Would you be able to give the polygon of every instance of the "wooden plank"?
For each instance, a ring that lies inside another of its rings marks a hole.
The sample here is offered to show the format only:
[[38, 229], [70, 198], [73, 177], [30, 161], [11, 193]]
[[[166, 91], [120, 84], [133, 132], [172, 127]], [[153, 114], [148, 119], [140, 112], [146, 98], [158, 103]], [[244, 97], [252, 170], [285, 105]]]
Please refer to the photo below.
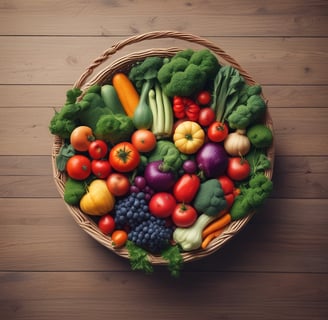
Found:
[[[0, 60], [9, 62], [0, 66], [0, 84], [73, 84], [91, 63], [96, 58], [112, 45], [123, 37], [39, 37], [15, 37], [9, 36], [0, 38], [2, 49], [0, 53]], [[283, 38], [231, 37], [227, 38], [211, 37], [211, 40], [233, 57], [261, 84], [316, 85], [328, 84], [328, 74], [325, 70], [327, 56], [328, 38]], [[129, 52], [133, 52], [147, 48], [156, 47], [180, 46], [181, 42], [174, 40], [167, 40], [163, 40], [138, 43], [134, 46], [122, 49], [114, 58], [118, 58]], [[189, 43], [183, 43], [184, 48], [189, 47], [200, 48]], [[96, 70], [104, 69], [105, 64]]]
[[[0, 9], [0, 25], [1, 35], [90, 35], [94, 36], [127, 35], [146, 32], [152, 30], [177, 30], [212, 36], [219, 34], [225, 36], [326, 36], [327, 20], [327, 5], [325, 1], [316, 1], [310, 4], [302, 0], [294, 1], [278, 1], [267, 3], [259, 0], [255, 1], [231, 1], [223, 6], [220, 2], [213, 0], [207, 1], [205, 6], [202, 1], [177, 2], [173, 0], [163, 1], [156, 0], [150, 7], [148, 1], [137, 1], [101, 2], [95, 3], [81, 2], [77, 5], [74, 1], [59, 1], [54, 3], [37, 0], [30, 3], [15, 0], [10, 3], [4, 2]], [[239, 28], [242, 20], [243, 28]], [[194, 24], [190, 21], [198, 21]], [[121, 23], [123, 18], [125, 23]]]
[[[326, 142], [328, 135], [328, 128], [325, 121], [328, 117], [328, 108], [274, 108], [270, 110], [274, 123], [276, 150], [276, 156], [286, 155], [323, 156], [328, 155], [328, 150]], [[48, 129], [48, 126], [54, 112], [53, 108], [0, 108], [0, 123], [3, 133], [0, 137], [0, 155], [50, 155], [53, 142], [53, 138]], [[311, 136], [309, 133], [309, 125], [311, 129]], [[15, 126], [11, 125], [15, 122]]]
[[0, 176], [47, 176], [52, 175], [52, 168], [51, 155], [47, 156], [0, 156]]
[[[90, 319], [96, 315], [100, 318], [107, 318], [109, 313], [113, 319], [154, 319], [154, 313], [157, 319], [222, 319], [278, 319], [321, 320], [326, 318], [328, 311], [326, 303], [328, 296], [327, 288], [328, 280], [326, 274], [273, 274], [259, 273], [255, 274], [228, 272], [216, 274], [187, 272], [181, 280], [173, 279], [166, 275], [161, 275], [155, 278], [138, 274], [115, 272], [82, 272], [78, 273], [62, 272], [38, 273], [24, 272], [20, 273], [4, 272], [0, 274], [2, 286], [0, 300], [1, 314], [4, 319], [29, 319], [33, 320], [66, 318], [68, 314], [70, 319]], [[108, 306], [110, 300], [110, 311]]]
[[[328, 258], [325, 252], [328, 244], [328, 236], [326, 230], [326, 210], [328, 203], [327, 199], [300, 200], [286, 199], [269, 199], [247, 226], [234, 238], [217, 252], [203, 259], [185, 264], [184, 271], [208, 271], [212, 272], [233, 271], [258, 272], [328, 272]], [[0, 270], [22, 271], [27, 270], [36, 271], [40, 270], [51, 271], [59, 270], [68, 271], [105, 270], [109, 271], [130, 269], [129, 262], [109, 251], [84, 232], [75, 222], [61, 199], [40, 199], [0, 198], [2, 213], [0, 217]], [[155, 273], [162, 271], [167, 272], [166, 267], [155, 267]]]
[[[0, 108], [15, 107], [23, 107], [27, 108], [31, 107], [36, 108], [54, 107], [58, 108], [64, 104], [66, 97], [66, 91], [70, 89], [70, 85], [28, 85], [0, 85], [0, 95], [2, 98], [0, 101]], [[297, 86], [263, 85], [263, 92], [265, 96], [269, 101], [269, 107], [272, 108], [328, 108], [328, 86]]]
[[[118, 3], [114, 2], [102, 3], [93, 3], [81, 2], [77, 4], [71, 0], [57, 0], [56, 3], [46, 3], [41, 0], [34, 0], [33, 3], [27, 3], [23, 0], [14, 0], [9, 3], [3, 2], [0, 8], [5, 14], [26, 15], [33, 13], [37, 15], [42, 15], [45, 13], [72, 15], [82, 15], [82, 9], [85, 16], [89, 14], [96, 15], [100, 14], [107, 15], [102, 11], [106, 8], [110, 8], [113, 13], [122, 15], [123, 14], [133, 13], [137, 15], [148, 15], [152, 12], [160, 12], [165, 15], [166, 14], [182, 15], [184, 13], [195, 11], [201, 15], [217, 15], [218, 13], [232, 15], [257, 15], [262, 14], [273, 15], [282, 14], [286, 15], [299, 14], [306, 16], [321, 15], [325, 16], [328, 15], [327, 9], [327, 5], [325, 1], [312, 1], [310, 6], [308, 2], [301, 0], [278, 0], [273, 3], [266, 3], [260, 0], [232, 0], [224, 6], [214, 0], [208, 0], [205, 6], [202, 1], [196, 0], [188, 3], [176, 2], [173, 0], [165, 0], [165, 3], [158, 0], [153, 1], [154, 6], [150, 6], [147, 1], [141, 0], [134, 2], [127, 0], [122, 0]], [[235, 9], [238, 5], [238, 10]]]

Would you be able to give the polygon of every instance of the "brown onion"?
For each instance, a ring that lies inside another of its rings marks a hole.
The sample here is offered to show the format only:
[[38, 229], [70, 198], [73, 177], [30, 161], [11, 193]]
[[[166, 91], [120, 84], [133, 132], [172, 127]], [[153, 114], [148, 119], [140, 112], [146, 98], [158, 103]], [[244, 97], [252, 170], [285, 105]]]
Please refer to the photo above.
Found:
[[227, 153], [232, 156], [242, 156], [246, 155], [249, 151], [251, 146], [251, 144], [247, 136], [246, 135], [246, 130], [239, 129], [234, 132], [229, 134], [225, 140], [224, 143], [224, 147]]

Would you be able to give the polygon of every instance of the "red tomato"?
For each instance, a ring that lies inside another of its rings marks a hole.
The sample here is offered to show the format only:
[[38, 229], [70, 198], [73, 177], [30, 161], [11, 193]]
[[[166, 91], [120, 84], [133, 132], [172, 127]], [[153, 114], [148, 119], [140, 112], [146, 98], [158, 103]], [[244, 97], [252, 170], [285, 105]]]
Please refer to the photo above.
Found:
[[178, 204], [177, 204], [172, 214], [172, 220], [175, 225], [179, 227], [188, 227], [194, 224], [197, 219], [198, 216], [196, 211], [192, 206], [187, 204], [180, 203]]
[[109, 162], [107, 161], [109, 160], [92, 160], [91, 163], [91, 168], [92, 172], [97, 178], [104, 179], [108, 177], [112, 170]]
[[112, 233], [111, 237], [112, 241], [112, 245], [116, 248], [121, 247], [126, 243], [128, 239], [128, 235], [126, 231], [124, 230], [116, 230]]
[[149, 207], [150, 213], [159, 218], [165, 218], [170, 216], [173, 212], [176, 206], [176, 201], [172, 194], [165, 192], [160, 192], [153, 195], [149, 203]]
[[92, 141], [89, 146], [88, 151], [91, 158], [97, 160], [105, 157], [108, 151], [108, 147], [105, 141], [101, 140], [94, 140], [96, 141]]
[[221, 122], [215, 121], [209, 126], [207, 134], [209, 139], [214, 142], [220, 142], [224, 140], [227, 137], [228, 133], [228, 128], [226, 124]]
[[178, 202], [189, 203], [193, 200], [200, 186], [200, 179], [197, 175], [193, 174], [183, 174], [178, 180], [175, 184], [173, 188], [173, 194], [175, 198]]
[[89, 146], [91, 142], [95, 140], [95, 136], [94, 138], [92, 130], [90, 127], [86, 126], [77, 126], [72, 132], [70, 136], [70, 142], [73, 147], [75, 150], [83, 152], [84, 151], [88, 151]]
[[108, 177], [106, 181], [107, 186], [110, 192], [115, 196], [122, 196], [127, 194], [130, 188], [130, 184], [129, 180], [124, 174], [118, 173], [113, 173], [108, 176]]
[[220, 176], [218, 179], [219, 183], [220, 181], [221, 187], [225, 195], [228, 194], [233, 193], [234, 189], [234, 183], [228, 176], [224, 175]]
[[155, 148], [156, 144], [156, 138], [154, 134], [150, 130], [142, 129], [138, 129], [132, 134], [131, 141], [135, 148], [140, 152], [149, 152]]
[[234, 201], [234, 194], [232, 193], [228, 194], [226, 194], [225, 197], [225, 199], [227, 203], [227, 209], [230, 209]]
[[233, 158], [229, 158], [228, 165], [226, 171], [227, 175], [232, 179], [238, 181], [244, 180], [245, 179], [249, 176], [251, 169], [249, 164], [247, 160], [243, 158], [237, 157], [231, 157]]
[[111, 234], [114, 231], [115, 227], [115, 222], [114, 218], [110, 215], [108, 214], [106, 214], [102, 216], [98, 222], [98, 226], [102, 233], [106, 234], [107, 235]]
[[133, 170], [139, 165], [140, 161], [140, 155], [138, 151], [131, 143], [127, 142], [122, 142], [117, 144], [110, 150], [109, 157], [109, 161], [112, 167], [116, 170], [120, 172], [129, 172]]
[[70, 158], [69, 159], [66, 164], [66, 170], [67, 172], [70, 177], [76, 180], [83, 180], [87, 178], [91, 173], [91, 161], [86, 156], [80, 155], [75, 155]]
[[206, 91], [203, 91], [199, 92], [196, 99], [199, 104], [204, 105], [208, 105], [211, 101], [211, 96], [210, 92]]
[[213, 123], [215, 120], [215, 113], [213, 109], [209, 107], [205, 107], [200, 110], [199, 118], [198, 119], [198, 123], [203, 126], [206, 127]]

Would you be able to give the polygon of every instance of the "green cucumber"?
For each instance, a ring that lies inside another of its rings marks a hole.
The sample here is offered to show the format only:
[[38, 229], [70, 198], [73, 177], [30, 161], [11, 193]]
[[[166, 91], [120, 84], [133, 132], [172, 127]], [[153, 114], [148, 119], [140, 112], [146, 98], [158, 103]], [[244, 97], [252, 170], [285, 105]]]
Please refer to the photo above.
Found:
[[101, 87], [101, 96], [106, 106], [107, 107], [111, 109], [113, 113], [126, 114], [119, 100], [115, 89], [112, 85], [106, 84]]

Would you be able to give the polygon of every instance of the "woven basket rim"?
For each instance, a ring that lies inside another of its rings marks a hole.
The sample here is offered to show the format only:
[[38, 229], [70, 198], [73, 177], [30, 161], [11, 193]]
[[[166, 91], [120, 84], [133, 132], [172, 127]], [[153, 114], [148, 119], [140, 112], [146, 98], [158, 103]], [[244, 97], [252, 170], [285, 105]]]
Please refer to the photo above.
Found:
[[[135, 61], [140, 61], [149, 56], [171, 56], [180, 51], [189, 47], [181, 48], [174, 47], [168, 48], [153, 48], [130, 53], [111, 62], [105, 67], [90, 79], [89, 79], [96, 68], [113, 56], [124, 47], [132, 45], [136, 43], [151, 39], [172, 38], [189, 42], [194, 42], [209, 49], [218, 57], [220, 64], [229, 64], [238, 70], [248, 84], [257, 84], [251, 75], [238, 64], [237, 61], [215, 44], [203, 38], [192, 34], [175, 31], [155, 31], [130, 37], [115, 44], [94, 60], [74, 84], [74, 88], [80, 88], [84, 93], [87, 88], [96, 83], [103, 84], [111, 79], [112, 75], [119, 70], [122, 71], [127, 71]], [[242, 219], [231, 222], [220, 236], [211, 241], [207, 248], [181, 253], [184, 262], [189, 262], [203, 258], [213, 253], [221, 248], [232, 238], [238, 234], [241, 230], [250, 220], [255, 212], [255, 210]], [[129, 255], [126, 248], [114, 248], [110, 236], [106, 236], [101, 232], [92, 218], [82, 212], [78, 207], [69, 205], [65, 202], [66, 207], [78, 225], [93, 238], [111, 251], [120, 256], [129, 259]], [[53, 175], [55, 183], [61, 198], [64, 198], [64, 192], [66, 175], [58, 171], [56, 163], [56, 158], [64, 141], [59, 136], [54, 136], [52, 151], [52, 161]], [[265, 175], [272, 180], [274, 161], [274, 141], [271, 146], [267, 151], [267, 156], [271, 163], [271, 168], [265, 171]], [[160, 256], [149, 253], [148, 258], [151, 263], [155, 265], [167, 265], [168, 262]], [[267, 106], [264, 122], [274, 133], [273, 122]], [[268, 100], [262, 95], [268, 106]]]

